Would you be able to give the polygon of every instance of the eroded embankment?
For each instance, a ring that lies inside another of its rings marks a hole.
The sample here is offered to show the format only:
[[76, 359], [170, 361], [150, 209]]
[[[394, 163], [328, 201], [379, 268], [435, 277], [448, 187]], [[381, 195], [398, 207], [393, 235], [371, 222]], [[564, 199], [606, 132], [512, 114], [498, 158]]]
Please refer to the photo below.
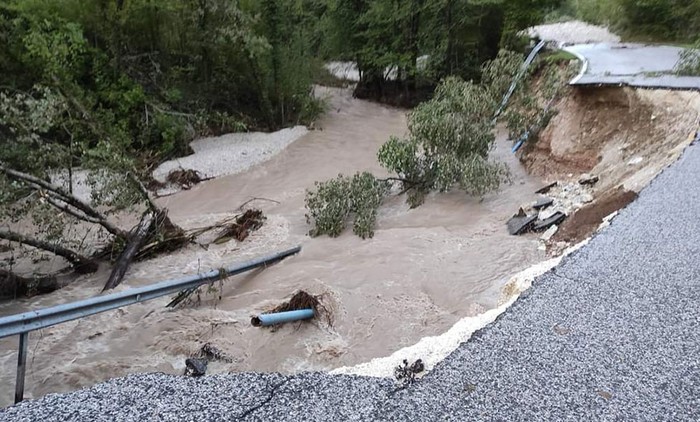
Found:
[[590, 235], [606, 216], [635, 199], [638, 192], [643, 188], [663, 169], [675, 161], [697, 133], [700, 107], [700, 94], [696, 92], [661, 90], [642, 90], [614, 87], [592, 87], [588, 88], [574, 88], [555, 106], [558, 112], [536, 141], [526, 145], [521, 151], [521, 160], [529, 172], [548, 181], [558, 181], [560, 185], [576, 184], [582, 174], [597, 176], [599, 180], [587, 188], [594, 201], [580, 203], [551, 240], [574, 243]]

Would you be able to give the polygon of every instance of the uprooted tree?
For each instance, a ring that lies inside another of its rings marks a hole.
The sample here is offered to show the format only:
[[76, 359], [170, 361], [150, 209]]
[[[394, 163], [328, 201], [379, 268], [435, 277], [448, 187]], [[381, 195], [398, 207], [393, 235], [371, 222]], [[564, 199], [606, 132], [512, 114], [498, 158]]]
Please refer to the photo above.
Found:
[[[97, 119], [81, 105], [79, 99], [47, 87], [37, 86], [30, 92], [0, 93], [0, 134], [3, 144], [0, 155], [0, 238], [13, 246], [22, 245], [31, 247], [29, 253], [48, 253], [62, 257], [80, 274], [97, 270], [97, 260], [116, 257], [138, 239], [138, 246], [132, 252], [129, 261], [138, 253], [142, 256], [176, 248], [188, 243], [189, 239], [182, 230], [170, 222], [165, 212], [153, 203], [138, 176], [135, 163], [112, 137], [113, 133], [101, 130]], [[138, 207], [144, 210], [144, 221], [148, 221], [148, 227], [132, 233], [113, 222], [111, 216], [119, 212]], [[43, 291], [48, 291], [47, 277], [27, 278], [12, 273], [11, 264], [3, 263], [4, 281], [44, 280]], [[99, 140], [91, 142], [84, 132], [80, 138], [72, 135], [78, 131], [85, 131]], [[74, 168], [79, 165], [81, 169], [79, 174], [74, 174]], [[111, 279], [115, 286], [121, 280]], [[30, 290], [22, 285], [19, 291]], [[85, 191], [82, 195], [77, 192], [78, 188]]]
[[[369, 173], [358, 173], [351, 177], [340, 175], [335, 179], [316, 183], [316, 189], [306, 192], [307, 222], [313, 225], [310, 235], [314, 236], [326, 234], [332, 237], [340, 235], [349, 220], [353, 218], [353, 232], [363, 238], [372, 237], [379, 206], [394, 186], [399, 194], [406, 194], [407, 202], [411, 208], [420, 206], [429, 192], [446, 192], [457, 188], [469, 195], [483, 195], [498, 188], [508, 177], [508, 170], [503, 164], [490, 160], [489, 155], [494, 143], [495, 112], [523, 62], [522, 54], [502, 50], [495, 59], [483, 65], [481, 82], [477, 84], [452, 77], [445, 79], [437, 88], [432, 99], [417, 106], [408, 116], [408, 137], [404, 139], [393, 137], [381, 147], [378, 153], [379, 163], [393, 175], [387, 178], [379, 178]], [[545, 59], [537, 61], [530, 71], [517, 83], [509, 105], [500, 116], [514, 141], [526, 134], [535, 134], [555, 112], [552, 105], [560, 95], [571, 70], [566, 56], [563, 61]], [[539, 74], [536, 88], [533, 84], [535, 72]]]
[[497, 188], [507, 175], [507, 167], [489, 159], [488, 155], [495, 139], [492, 120], [495, 104], [493, 95], [483, 86], [452, 77], [442, 82], [438, 87], [432, 99], [419, 105], [408, 116], [408, 137], [404, 139], [393, 137], [379, 149], [378, 156], [380, 164], [394, 175], [382, 180], [367, 172], [348, 177], [341, 175], [336, 179], [316, 184], [316, 191], [307, 191], [306, 204], [308, 211], [307, 220], [314, 225], [310, 235], [321, 235], [338, 236], [344, 228], [348, 219], [354, 216], [353, 231], [362, 238], [372, 237], [378, 208], [384, 198], [390, 191], [391, 185], [397, 185], [401, 193], [407, 194], [407, 203], [413, 208], [422, 204], [427, 194], [434, 191], [443, 192], [458, 189], [472, 195], [482, 195]]

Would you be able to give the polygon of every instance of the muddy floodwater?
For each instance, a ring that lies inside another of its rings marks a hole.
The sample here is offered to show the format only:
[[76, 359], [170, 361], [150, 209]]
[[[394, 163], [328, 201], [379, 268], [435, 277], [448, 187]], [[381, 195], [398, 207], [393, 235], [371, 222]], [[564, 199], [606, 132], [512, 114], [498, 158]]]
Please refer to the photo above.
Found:
[[[31, 333], [25, 396], [35, 397], [52, 392], [68, 391], [129, 373], [159, 371], [181, 375], [186, 357], [194, 354], [208, 342], [229, 356], [230, 362], [211, 362], [208, 372], [329, 370], [388, 355], [427, 336], [442, 333], [462, 317], [475, 315], [495, 307], [502, 298], [502, 288], [511, 275], [544, 259], [536, 235], [509, 237], [504, 224], [520, 205], [534, 200], [541, 181], [526, 174], [510, 151], [510, 144], [500, 135], [493, 155], [510, 166], [512, 183], [483, 198], [471, 198], [459, 192], [429, 196], [422, 207], [410, 211], [403, 197], [391, 197], [381, 208], [375, 238], [362, 241], [349, 230], [338, 238], [310, 238], [304, 215], [304, 191], [319, 180], [366, 170], [384, 175], [376, 160], [376, 150], [392, 135], [402, 136], [406, 130], [405, 111], [353, 99], [348, 91], [330, 90], [329, 111], [312, 130], [273, 158], [244, 172], [212, 180], [158, 201], [169, 210], [174, 221], [189, 229], [208, 224], [237, 213], [240, 205], [254, 197], [278, 201], [258, 200], [249, 204], [262, 209], [268, 218], [263, 227], [241, 243], [234, 241], [205, 248], [194, 245], [183, 251], [133, 265], [119, 290], [227, 265], [300, 244], [303, 252], [278, 264], [218, 283], [187, 305], [173, 310], [164, 308], [170, 298], [163, 298]], [[298, 289], [321, 295], [334, 316], [332, 326], [320, 321], [309, 324], [291, 324], [274, 329], [251, 328], [250, 316], [279, 304]], [[0, 316], [97, 295], [108, 274], [104, 271], [82, 278], [65, 289], [44, 296], [0, 304]], [[0, 339], [0, 405], [10, 405], [14, 385], [17, 338]]]

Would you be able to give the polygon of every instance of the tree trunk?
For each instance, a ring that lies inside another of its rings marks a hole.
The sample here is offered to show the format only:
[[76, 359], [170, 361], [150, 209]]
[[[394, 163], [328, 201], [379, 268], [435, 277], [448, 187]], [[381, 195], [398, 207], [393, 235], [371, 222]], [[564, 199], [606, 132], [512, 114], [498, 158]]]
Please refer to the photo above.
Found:
[[119, 257], [102, 291], [110, 290], [120, 284], [131, 262], [136, 254], [139, 250], [141, 245], [148, 234], [151, 227], [154, 221], [154, 212], [147, 212], [142, 218], [138, 226], [134, 229], [126, 246]]
[[[26, 183], [38, 190], [44, 189], [53, 197], [63, 202], [67, 205], [74, 208], [80, 212], [72, 210], [71, 215], [84, 221], [98, 224], [103, 227], [110, 233], [119, 238], [124, 239], [128, 239], [128, 233], [120, 229], [109, 222], [105, 216], [100, 213], [91, 206], [73, 195], [65, 191], [61, 188], [32, 175], [11, 169], [0, 163], [0, 171], [12, 179]], [[58, 208], [62, 211], [68, 211], [64, 208]], [[90, 218], [86, 218], [79, 213], [81, 213]]]
[[56, 244], [28, 237], [19, 233], [10, 231], [0, 230], [0, 238], [14, 242], [28, 245], [36, 248], [62, 257], [72, 264], [75, 271], [80, 274], [85, 274], [95, 272], [98, 266], [95, 261], [76, 252]]

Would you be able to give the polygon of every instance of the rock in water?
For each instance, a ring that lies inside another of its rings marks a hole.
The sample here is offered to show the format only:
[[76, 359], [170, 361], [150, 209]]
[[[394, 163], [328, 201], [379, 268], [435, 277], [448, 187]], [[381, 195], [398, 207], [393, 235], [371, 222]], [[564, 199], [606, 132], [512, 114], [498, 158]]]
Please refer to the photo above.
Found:
[[208, 362], [206, 359], [194, 358], [187, 358], [185, 364], [186, 362], [185, 376], [198, 377], [204, 375], [206, 372]]

